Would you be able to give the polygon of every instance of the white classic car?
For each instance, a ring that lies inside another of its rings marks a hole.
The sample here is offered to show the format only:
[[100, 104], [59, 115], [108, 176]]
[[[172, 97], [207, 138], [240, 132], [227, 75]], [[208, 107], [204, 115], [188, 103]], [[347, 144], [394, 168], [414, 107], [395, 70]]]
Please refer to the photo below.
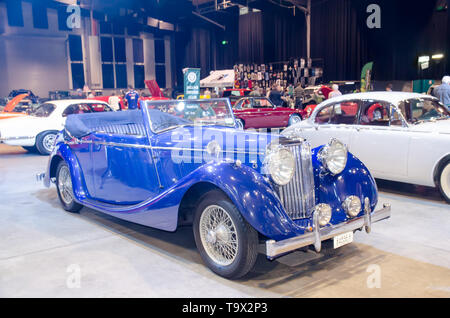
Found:
[[282, 134], [291, 137], [295, 136], [307, 138], [314, 148], [325, 143], [334, 137], [344, 142], [351, 153], [361, 159], [376, 178], [428, 186], [436, 186], [450, 204], [450, 114], [442, 104], [435, 98], [428, 95], [402, 92], [368, 92], [340, 96], [324, 101], [315, 108], [310, 118], [285, 129]]
[[39, 106], [29, 115], [13, 118], [4, 119], [0, 121], [0, 143], [16, 146], [21, 146], [29, 151], [37, 151], [43, 155], [48, 155], [53, 148], [57, 133], [64, 128], [66, 117], [71, 114], [112, 111], [108, 104], [100, 101], [88, 100], [57, 100], [44, 103]]

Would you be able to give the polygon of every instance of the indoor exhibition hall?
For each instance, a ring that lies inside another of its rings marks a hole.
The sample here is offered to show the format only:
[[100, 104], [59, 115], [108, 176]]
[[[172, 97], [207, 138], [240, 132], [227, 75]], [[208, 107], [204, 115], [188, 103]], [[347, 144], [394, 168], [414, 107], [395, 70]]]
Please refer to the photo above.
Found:
[[450, 298], [450, 0], [0, 0], [0, 298], [129, 298], [176, 299], [176, 303], [166, 302], [165, 311], [208, 314], [244, 312], [278, 312], [276, 299], [297, 308], [305, 298], [401, 298]]

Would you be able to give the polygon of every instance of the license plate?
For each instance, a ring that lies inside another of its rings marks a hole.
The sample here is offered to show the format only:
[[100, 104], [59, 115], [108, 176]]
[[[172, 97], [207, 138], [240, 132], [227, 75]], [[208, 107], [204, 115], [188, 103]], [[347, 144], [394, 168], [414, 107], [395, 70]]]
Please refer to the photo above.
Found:
[[333, 239], [334, 243], [334, 249], [336, 249], [340, 247], [353, 242], [353, 232], [348, 232], [334, 237]]

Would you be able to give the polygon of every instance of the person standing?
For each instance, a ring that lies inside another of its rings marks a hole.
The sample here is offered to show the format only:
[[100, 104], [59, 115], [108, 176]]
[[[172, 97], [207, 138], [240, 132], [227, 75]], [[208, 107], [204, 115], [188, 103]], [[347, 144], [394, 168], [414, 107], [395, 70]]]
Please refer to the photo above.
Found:
[[121, 109], [120, 104], [120, 100], [119, 96], [115, 95], [109, 96], [108, 103], [114, 111], [120, 111]]
[[386, 86], [385, 90], [388, 91], [392, 91], [393, 85], [390, 83], [389, 82]]
[[249, 96], [258, 97], [262, 96], [261, 95], [261, 92], [259, 87], [257, 86], [255, 86], [253, 90], [249, 93]]
[[328, 97], [329, 99], [334, 97], [341, 96], [342, 94], [339, 90], [339, 86], [337, 84], [333, 84], [332, 86], [332, 90], [329, 94]]
[[440, 100], [443, 105], [448, 109], [446, 110], [450, 110], [450, 76], [444, 76], [442, 79], [442, 84], [437, 87], [433, 90], [433, 95]]
[[275, 106], [282, 106], [283, 104], [283, 92], [281, 86], [277, 86], [279, 87], [275, 87], [270, 93], [269, 98]]
[[84, 98], [90, 98], [88, 97], [91, 92], [87, 84], [86, 83], [83, 87], [83, 92]]
[[138, 108], [138, 104], [139, 96], [138, 92], [134, 90], [130, 85], [128, 91], [125, 95], [125, 99], [127, 100], [128, 108], [128, 109], [133, 110], [131, 109], [136, 109]]
[[298, 83], [296, 87], [295, 86], [294, 91], [295, 105], [303, 109], [302, 104], [304, 96], [304, 90], [301, 84], [302, 83]]

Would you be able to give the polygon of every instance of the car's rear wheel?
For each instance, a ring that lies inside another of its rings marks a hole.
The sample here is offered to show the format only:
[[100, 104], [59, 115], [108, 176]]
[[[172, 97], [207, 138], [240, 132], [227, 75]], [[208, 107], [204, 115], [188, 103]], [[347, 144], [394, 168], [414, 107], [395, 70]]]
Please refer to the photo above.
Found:
[[56, 173], [56, 183], [58, 195], [62, 205], [65, 210], [71, 212], [76, 212], [80, 211], [83, 206], [75, 201], [74, 198], [73, 189], [70, 171], [68, 166], [63, 160], [58, 165]]
[[448, 159], [442, 166], [442, 168], [439, 175], [438, 182], [438, 186], [445, 200], [449, 203], [450, 203], [450, 159]]
[[241, 119], [236, 119], [236, 125], [238, 129], [243, 130], [244, 130], [245, 125], [243, 120]]
[[221, 276], [231, 279], [237, 279], [247, 274], [253, 267], [257, 259], [258, 234], [244, 219], [234, 204], [219, 190], [212, 190], [203, 195], [197, 207], [194, 219], [193, 229], [196, 245], [203, 260], [208, 267], [214, 272]]
[[36, 147], [38, 151], [41, 155], [48, 155], [52, 152], [57, 136], [57, 132], [55, 131], [47, 131], [40, 134], [36, 137]]
[[289, 119], [289, 126], [291, 126], [301, 121], [302, 120], [300, 116], [296, 114], [292, 114]]

